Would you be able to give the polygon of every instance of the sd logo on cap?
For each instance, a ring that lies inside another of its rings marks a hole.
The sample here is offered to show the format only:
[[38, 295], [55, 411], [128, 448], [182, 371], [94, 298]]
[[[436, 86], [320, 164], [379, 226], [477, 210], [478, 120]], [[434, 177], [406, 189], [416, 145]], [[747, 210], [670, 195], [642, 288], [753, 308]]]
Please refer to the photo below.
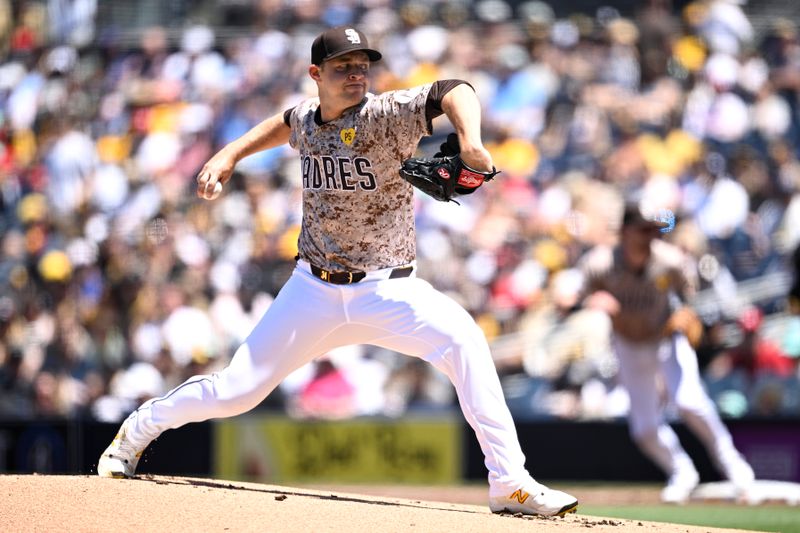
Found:
[[313, 64], [320, 65], [325, 61], [353, 51], [361, 51], [365, 52], [371, 61], [379, 61], [382, 57], [381, 53], [369, 47], [367, 38], [361, 31], [349, 26], [337, 26], [326, 31], [317, 37], [312, 44], [311, 55], [311, 60]]

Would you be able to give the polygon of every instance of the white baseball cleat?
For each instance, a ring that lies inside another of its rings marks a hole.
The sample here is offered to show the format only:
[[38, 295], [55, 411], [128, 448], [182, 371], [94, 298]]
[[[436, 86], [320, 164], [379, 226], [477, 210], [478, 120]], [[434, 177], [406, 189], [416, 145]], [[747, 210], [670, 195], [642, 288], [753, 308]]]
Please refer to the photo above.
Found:
[[665, 503], [678, 504], [682, 504], [688, 501], [693, 491], [699, 483], [699, 475], [695, 469], [683, 469], [670, 476], [667, 484], [663, 489], [661, 493], [661, 501]]
[[499, 496], [490, 496], [489, 508], [494, 513], [508, 512], [513, 513], [522, 513], [526, 515], [557, 516], [562, 517], [567, 514], [576, 512], [578, 505], [578, 499], [562, 491], [554, 490], [534, 481], [532, 485], [527, 485], [523, 488], [518, 489], [509, 495]]
[[127, 419], [122, 425], [113, 440], [100, 457], [98, 461], [97, 470], [98, 475], [102, 477], [119, 478], [128, 478], [133, 477], [139, 460], [145, 448], [138, 449], [127, 439], [126, 432], [128, 421]]
[[755, 475], [752, 468], [743, 458], [739, 457], [728, 464], [726, 468], [726, 476], [734, 485], [739, 490], [745, 490], [752, 485], [755, 480]]
[[725, 466], [725, 475], [734, 487], [734, 498], [738, 501], [752, 502], [758, 499], [757, 493], [754, 489], [755, 481], [755, 475], [751, 466], [738, 454], [733, 460], [728, 462]]

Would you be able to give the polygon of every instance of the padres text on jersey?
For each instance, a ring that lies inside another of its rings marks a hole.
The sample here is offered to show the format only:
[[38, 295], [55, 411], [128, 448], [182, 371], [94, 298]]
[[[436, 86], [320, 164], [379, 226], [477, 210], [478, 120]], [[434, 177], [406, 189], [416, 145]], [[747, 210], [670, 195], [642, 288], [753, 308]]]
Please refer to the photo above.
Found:
[[319, 99], [313, 98], [303, 101], [292, 110], [288, 120], [291, 127], [290, 145], [300, 151], [303, 191], [303, 222], [298, 244], [300, 258], [327, 270], [351, 270], [368, 271], [410, 263], [416, 256], [413, 201], [413, 188], [399, 176], [398, 169], [402, 160], [413, 155], [421, 138], [429, 133], [425, 110], [426, 101], [431, 88], [429, 84], [407, 90], [391, 91], [377, 95], [369, 93], [360, 104], [348, 110], [335, 120], [323, 124], [318, 115]]
[[358, 189], [370, 191], [376, 190], [377, 184], [371, 161], [364, 157], [358, 157], [351, 159], [347, 157], [317, 156], [302, 156], [302, 168], [303, 188], [316, 190], [323, 189], [331, 190], [354, 191]]

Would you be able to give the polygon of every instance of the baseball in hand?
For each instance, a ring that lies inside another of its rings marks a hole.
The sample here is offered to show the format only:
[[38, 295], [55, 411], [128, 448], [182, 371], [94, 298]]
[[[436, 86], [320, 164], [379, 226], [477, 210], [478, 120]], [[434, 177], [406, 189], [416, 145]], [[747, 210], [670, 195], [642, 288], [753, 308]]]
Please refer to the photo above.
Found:
[[219, 197], [221, 193], [223, 188], [222, 183], [218, 182], [214, 182], [213, 188], [210, 183], [207, 183], [203, 191], [203, 197], [208, 200], [213, 200]]

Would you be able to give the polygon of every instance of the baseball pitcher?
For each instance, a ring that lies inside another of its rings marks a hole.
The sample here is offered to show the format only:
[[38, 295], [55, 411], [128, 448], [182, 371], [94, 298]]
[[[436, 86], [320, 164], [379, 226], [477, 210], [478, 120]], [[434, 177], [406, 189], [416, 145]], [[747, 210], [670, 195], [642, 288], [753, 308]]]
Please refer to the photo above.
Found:
[[[465, 418], [476, 433], [488, 471], [490, 509], [495, 512], [507, 511], [552, 516], [576, 511], [576, 498], [538, 483], [530, 476], [484, 335], [465, 309], [416, 276], [413, 184], [442, 201], [473, 192], [496, 173], [480, 136], [480, 104], [471, 86], [461, 80], [448, 80], [377, 95], [368, 92], [370, 64], [381, 59], [381, 53], [369, 47], [366, 36], [354, 27], [337, 27], [324, 32], [313, 43], [308, 74], [316, 83], [319, 95], [269, 118], [223, 148], [208, 161], [197, 177], [197, 195], [207, 200], [217, 197], [239, 161], [251, 153], [288, 143], [300, 152], [303, 190], [303, 216], [295, 270], [271, 306], [233, 356], [229, 366], [217, 374], [192, 377], [163, 396], [146, 401], [124, 421], [115, 439], [98, 460], [99, 476], [132, 477], [143, 449], [162, 432], [188, 423], [241, 414], [255, 407], [292, 371], [335, 348], [355, 344], [370, 344], [424, 359], [446, 374], [454, 385]], [[431, 120], [443, 113], [449, 118], [456, 132], [458, 153], [444, 150], [433, 162], [412, 160], [420, 138], [431, 133]]]

